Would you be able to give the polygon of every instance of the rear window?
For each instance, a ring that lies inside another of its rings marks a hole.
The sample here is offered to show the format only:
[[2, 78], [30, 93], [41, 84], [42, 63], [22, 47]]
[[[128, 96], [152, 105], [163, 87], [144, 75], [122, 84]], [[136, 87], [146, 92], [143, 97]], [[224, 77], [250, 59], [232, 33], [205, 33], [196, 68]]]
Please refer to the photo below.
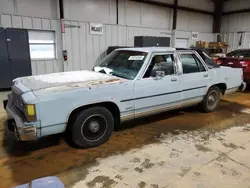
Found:
[[236, 50], [234, 51], [233, 51], [227, 54], [226, 56], [231, 57], [250, 57], [250, 50]]

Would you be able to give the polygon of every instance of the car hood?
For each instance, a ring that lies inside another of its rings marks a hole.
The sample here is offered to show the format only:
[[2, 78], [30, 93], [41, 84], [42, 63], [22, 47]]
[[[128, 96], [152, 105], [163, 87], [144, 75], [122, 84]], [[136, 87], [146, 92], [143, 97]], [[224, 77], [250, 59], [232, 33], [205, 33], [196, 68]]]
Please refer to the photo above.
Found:
[[31, 90], [33, 91], [44, 90], [50, 88], [65, 87], [69, 88], [84, 87], [90, 87], [95, 85], [99, 85], [117, 82], [121, 82], [122, 78], [120, 78], [110, 75], [100, 73], [92, 71], [88, 71], [84, 70], [85, 71], [77, 71], [65, 72], [49, 74], [36, 76], [32, 76], [19, 78], [14, 81], [16, 82], [20, 82]]

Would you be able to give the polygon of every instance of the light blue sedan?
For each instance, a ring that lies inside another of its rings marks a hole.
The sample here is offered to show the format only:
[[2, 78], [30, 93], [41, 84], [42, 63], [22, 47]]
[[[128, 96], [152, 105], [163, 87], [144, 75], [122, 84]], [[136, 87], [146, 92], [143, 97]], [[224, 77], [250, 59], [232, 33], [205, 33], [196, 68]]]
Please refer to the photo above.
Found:
[[12, 188], [64, 188], [64, 186], [62, 182], [61, 183], [60, 179], [54, 176], [48, 176], [50, 177], [39, 178], [41, 179], [36, 179], [32, 181], [30, 182], [32, 183], [29, 183], [21, 185], [20, 185]]

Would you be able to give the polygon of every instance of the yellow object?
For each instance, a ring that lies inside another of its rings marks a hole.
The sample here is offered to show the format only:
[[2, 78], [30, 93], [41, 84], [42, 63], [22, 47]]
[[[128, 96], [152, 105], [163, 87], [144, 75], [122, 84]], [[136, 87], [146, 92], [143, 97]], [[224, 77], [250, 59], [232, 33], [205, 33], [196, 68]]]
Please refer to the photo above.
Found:
[[29, 116], [33, 116], [34, 118], [35, 114], [35, 108], [34, 104], [28, 104], [26, 107], [27, 115]]

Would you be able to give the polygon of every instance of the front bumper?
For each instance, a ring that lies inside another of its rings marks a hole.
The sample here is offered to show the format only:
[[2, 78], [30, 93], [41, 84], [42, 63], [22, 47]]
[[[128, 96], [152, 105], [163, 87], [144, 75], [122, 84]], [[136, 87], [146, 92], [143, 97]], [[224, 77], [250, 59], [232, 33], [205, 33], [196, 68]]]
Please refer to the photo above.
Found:
[[[8, 117], [8, 121], [7, 121], [9, 129], [15, 131], [15, 134], [18, 140], [23, 141], [30, 141], [37, 140], [37, 126], [38, 122], [26, 122], [22, 116], [14, 107], [11, 98], [8, 99], [6, 106], [4, 104]], [[5, 101], [4, 103], [6, 103]]]

